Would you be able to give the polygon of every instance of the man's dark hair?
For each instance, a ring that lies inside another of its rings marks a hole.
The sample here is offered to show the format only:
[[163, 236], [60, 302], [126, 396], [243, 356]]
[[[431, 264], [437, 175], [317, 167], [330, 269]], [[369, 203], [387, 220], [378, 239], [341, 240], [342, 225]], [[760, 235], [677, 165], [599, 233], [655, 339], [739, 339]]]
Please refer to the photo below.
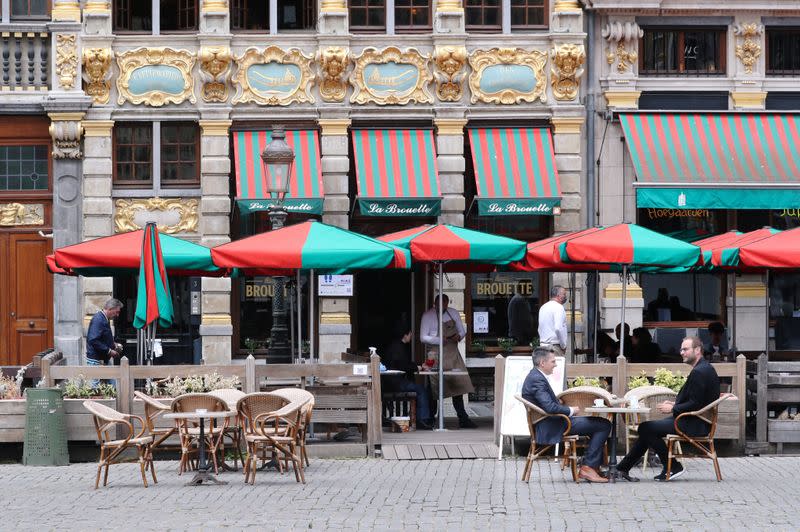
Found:
[[533, 352], [532, 357], [534, 367], [538, 368], [541, 364], [549, 355], [553, 353], [553, 349], [546, 347], [536, 347]]
[[725, 329], [723, 324], [722, 323], [718, 321], [714, 321], [709, 324], [707, 329], [711, 333], [716, 333], [723, 334]]

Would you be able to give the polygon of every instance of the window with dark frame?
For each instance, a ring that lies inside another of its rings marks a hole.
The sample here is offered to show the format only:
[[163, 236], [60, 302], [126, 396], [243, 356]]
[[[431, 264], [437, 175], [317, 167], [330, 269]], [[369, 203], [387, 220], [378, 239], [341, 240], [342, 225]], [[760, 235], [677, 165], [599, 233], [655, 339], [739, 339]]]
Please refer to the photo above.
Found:
[[722, 28], [659, 28], [643, 28], [644, 34], [640, 43], [640, 55], [639, 74], [643, 76], [676, 75], [725, 75], [725, 40], [726, 30]]
[[153, 144], [152, 131], [152, 123], [146, 123], [119, 123], [114, 126], [113, 134], [114, 150], [114, 186], [152, 186], [152, 148]]
[[547, 21], [548, 7], [547, 0], [511, 0], [511, 29], [542, 29], [548, 27]]
[[149, 1], [125, 0], [115, 0], [114, 4], [113, 25], [114, 32], [148, 32], [152, 31], [152, 3]]
[[385, 30], [386, 26], [386, 7], [385, 0], [349, 0], [349, 7], [350, 29], [356, 31], [378, 31]]
[[10, 14], [12, 19], [16, 18], [37, 19], [48, 19], [50, 12], [50, 2], [47, 0], [12, 0], [11, 5]]
[[49, 190], [49, 167], [48, 154], [49, 150], [46, 144], [18, 144], [14, 145], [0, 145], [0, 192], [11, 192]]
[[278, 3], [278, 15], [277, 19], [279, 31], [292, 30], [306, 30], [315, 29], [316, 25], [316, 0], [285, 0]]
[[198, 0], [161, 0], [160, 5], [160, 31], [164, 32], [177, 31], [189, 31], [198, 29]]
[[269, 30], [269, 4], [268, 0], [231, 0], [230, 5], [230, 22], [232, 31], [261, 31], [265, 32]]
[[195, 123], [167, 122], [161, 122], [161, 183], [163, 187], [176, 186], [193, 186], [199, 184], [199, 139], [198, 128]]
[[774, 28], [768, 27], [766, 33], [766, 46], [767, 50], [766, 57], [766, 74], [770, 76], [796, 76], [800, 75], [800, 27], [784, 28], [786, 27]]
[[466, 0], [465, 7], [465, 25], [467, 31], [500, 31], [502, 28], [501, 5], [501, 0]]
[[407, 32], [428, 31], [432, 28], [431, 15], [431, 0], [395, 0], [395, 27], [398, 32]]

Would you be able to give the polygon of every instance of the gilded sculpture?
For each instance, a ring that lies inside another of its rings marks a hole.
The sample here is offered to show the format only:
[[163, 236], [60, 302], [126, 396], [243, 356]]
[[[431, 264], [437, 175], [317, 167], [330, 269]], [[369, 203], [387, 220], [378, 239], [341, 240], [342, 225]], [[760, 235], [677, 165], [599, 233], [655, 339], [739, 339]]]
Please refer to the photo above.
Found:
[[735, 24], [733, 33], [743, 39], [742, 43], [736, 46], [736, 57], [740, 59], [744, 67], [746, 74], [753, 74], [753, 68], [761, 54], [762, 49], [760, 43], [755, 39], [763, 33], [763, 26], [757, 23], [747, 23], [743, 24]]
[[77, 36], [73, 34], [56, 34], [56, 74], [61, 88], [67, 90], [74, 88], [78, 65], [77, 50]]
[[304, 55], [301, 50], [294, 48], [287, 51], [275, 46], [270, 46], [260, 52], [255, 48], [249, 48], [242, 56], [235, 59], [238, 68], [232, 80], [237, 89], [232, 104], [253, 102], [260, 105], [284, 106], [294, 103], [316, 103], [310, 90], [316, 79], [311, 67], [313, 57]]
[[119, 105], [129, 101], [134, 104], [144, 104], [156, 107], [160, 107], [168, 103], [179, 104], [185, 101], [196, 103], [192, 73], [196, 59], [193, 53], [183, 50], [176, 50], [167, 47], [141, 48], [117, 53], [116, 58], [120, 73], [116, 81]]
[[536, 50], [528, 51], [518, 48], [495, 48], [488, 50], [476, 50], [468, 57], [472, 71], [468, 78], [471, 91], [471, 104], [480, 101], [488, 103], [513, 104], [523, 102], [533, 102], [538, 99], [543, 103], [547, 101], [546, 90], [546, 76], [544, 70], [547, 60], [546, 52]]
[[343, 47], [328, 47], [319, 50], [317, 58], [321, 73], [320, 95], [324, 102], [340, 102], [344, 101], [347, 90], [347, 83], [343, 76], [350, 63], [349, 50]]
[[412, 47], [402, 51], [396, 47], [388, 47], [382, 50], [368, 46], [355, 60], [355, 65], [351, 78], [354, 89], [350, 101], [357, 104], [374, 103], [381, 105], [404, 105], [410, 103], [433, 103], [433, 98], [428, 89], [428, 85], [433, 81], [433, 76], [428, 67], [430, 55], [421, 53]]
[[44, 206], [41, 204], [6, 203], [8, 204], [0, 204], [0, 226], [6, 227], [28, 225], [43, 225], [44, 221], [43, 216]]
[[113, 55], [113, 50], [104, 48], [87, 48], [83, 50], [83, 75], [86, 82], [85, 92], [92, 97], [94, 104], [107, 104], [109, 100], [111, 83], [110, 85], [111, 66]]
[[436, 66], [434, 73], [437, 85], [436, 90], [438, 98], [442, 101], [449, 101], [454, 102], [458, 101], [462, 98], [463, 90], [462, 83], [466, 76], [465, 67], [467, 60], [467, 55], [466, 48], [462, 46], [445, 46], [436, 48], [434, 54], [434, 62]]
[[202, 91], [202, 97], [205, 102], [210, 103], [223, 103], [227, 101], [228, 97], [228, 88], [226, 77], [232, 63], [232, 59], [229, 48], [224, 47], [202, 47], [198, 54], [198, 59], [200, 63], [200, 76], [203, 82]]
[[616, 70], [618, 74], [625, 74], [630, 67], [632, 74], [638, 58], [637, 47], [638, 40], [643, 36], [643, 30], [634, 22], [613, 22], [606, 24], [602, 31], [602, 37], [608, 41], [610, 45], [606, 53], [606, 62], [610, 66], [617, 62]]
[[145, 199], [116, 199], [116, 211], [114, 217], [115, 233], [122, 233], [142, 229], [142, 225], [136, 222], [137, 213], [144, 211], [175, 211], [179, 218], [177, 223], [169, 225], [158, 224], [159, 231], [170, 234], [189, 232], [196, 232], [198, 225], [198, 207], [199, 203], [197, 199], [183, 199], [179, 198], [167, 199], [157, 197]]
[[552, 65], [551, 68], [551, 83], [554, 95], [557, 100], [573, 100], [577, 97], [580, 81], [579, 79], [583, 72], [583, 65], [586, 59], [584, 46], [567, 43], [551, 50]]

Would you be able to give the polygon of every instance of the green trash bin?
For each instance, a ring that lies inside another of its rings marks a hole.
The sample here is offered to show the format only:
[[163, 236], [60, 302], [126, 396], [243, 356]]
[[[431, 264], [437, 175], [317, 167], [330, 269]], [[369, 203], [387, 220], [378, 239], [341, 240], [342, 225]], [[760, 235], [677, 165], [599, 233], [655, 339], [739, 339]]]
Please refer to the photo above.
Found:
[[62, 388], [27, 388], [26, 393], [26, 416], [23, 459], [23, 465], [38, 465], [61, 466], [69, 465], [69, 459], [67, 443], [66, 421]]

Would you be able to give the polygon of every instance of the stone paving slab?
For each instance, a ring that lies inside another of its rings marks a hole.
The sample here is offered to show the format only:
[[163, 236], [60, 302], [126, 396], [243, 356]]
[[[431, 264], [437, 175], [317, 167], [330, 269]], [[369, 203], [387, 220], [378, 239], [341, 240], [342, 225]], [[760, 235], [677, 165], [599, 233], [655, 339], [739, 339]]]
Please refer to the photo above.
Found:
[[255, 486], [245, 485], [239, 472], [221, 474], [229, 485], [186, 487], [187, 476], [177, 476], [177, 462], [156, 462], [159, 484], [143, 489], [137, 464], [124, 464], [111, 468], [108, 487], [93, 490], [95, 464], [76, 464], [65, 467], [26, 467], [19, 465], [0, 465], [0, 483], [3, 487], [1, 530], [171, 530], [231, 528], [237, 530], [583, 530], [749, 530], [792, 531], [800, 529], [800, 459], [775, 457], [721, 459], [724, 482], [716, 483], [710, 461], [686, 459], [686, 474], [670, 483], [654, 483], [650, 469], [642, 482], [611, 485], [577, 484], [551, 460], [536, 462], [529, 485], [518, 481], [524, 463], [521, 459], [483, 460], [394, 461], [371, 459], [339, 460], [314, 460], [306, 472], [307, 485], [296, 484], [293, 474], [281, 475], [273, 471], [258, 472]]

